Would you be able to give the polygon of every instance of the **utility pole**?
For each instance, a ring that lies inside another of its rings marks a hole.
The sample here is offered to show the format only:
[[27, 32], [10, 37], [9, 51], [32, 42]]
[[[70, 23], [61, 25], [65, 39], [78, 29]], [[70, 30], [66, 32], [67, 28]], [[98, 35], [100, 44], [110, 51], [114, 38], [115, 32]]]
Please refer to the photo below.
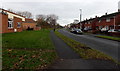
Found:
[[82, 17], [82, 9], [78, 9], [80, 10], [80, 29], [82, 29], [81, 23]]

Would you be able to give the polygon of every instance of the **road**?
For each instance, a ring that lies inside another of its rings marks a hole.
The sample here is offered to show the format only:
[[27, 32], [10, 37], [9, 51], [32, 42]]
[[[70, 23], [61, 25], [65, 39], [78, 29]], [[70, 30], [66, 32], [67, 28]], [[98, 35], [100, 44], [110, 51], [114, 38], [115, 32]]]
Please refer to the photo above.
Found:
[[64, 29], [60, 29], [62, 30], [59, 30], [59, 32], [68, 37], [77, 41], [90, 47], [91, 48], [98, 50], [112, 57], [113, 59], [118, 60], [119, 60], [120, 63], [120, 59], [117, 57], [120, 57], [120, 56], [118, 56], [119, 51], [118, 53], [119, 47], [120, 42], [110, 40], [101, 38], [98, 38], [94, 36], [90, 35], [79, 35], [71, 33], [68, 31]]
[[117, 64], [111, 61], [101, 60], [96, 60], [92, 59], [94, 60], [89, 59], [89, 60], [82, 59], [79, 55], [80, 54], [78, 54], [74, 51], [73, 50], [73, 49], [68, 46], [63, 40], [56, 36], [54, 32], [52, 30], [50, 34], [51, 38], [51, 39], [55, 47], [55, 49], [57, 53], [58, 57], [56, 61], [54, 62], [53, 63], [53, 64], [48, 67], [48, 69], [52, 69], [52, 70], [52, 71], [54, 71], [53, 69], [57, 70], [55, 69], [73, 69], [73, 70], [76, 69], [86, 69], [88, 71], [87, 69], [92, 69], [89, 71], [100, 71], [97, 69], [116, 69], [114, 70], [118, 69], [118, 66], [116, 65]]

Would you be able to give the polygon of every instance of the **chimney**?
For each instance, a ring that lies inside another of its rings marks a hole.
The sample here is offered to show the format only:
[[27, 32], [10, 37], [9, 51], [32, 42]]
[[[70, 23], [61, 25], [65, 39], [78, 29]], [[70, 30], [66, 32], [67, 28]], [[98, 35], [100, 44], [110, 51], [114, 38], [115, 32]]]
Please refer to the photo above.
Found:
[[94, 17], [97, 18], [97, 16]]
[[107, 15], [107, 13], [104, 14]]

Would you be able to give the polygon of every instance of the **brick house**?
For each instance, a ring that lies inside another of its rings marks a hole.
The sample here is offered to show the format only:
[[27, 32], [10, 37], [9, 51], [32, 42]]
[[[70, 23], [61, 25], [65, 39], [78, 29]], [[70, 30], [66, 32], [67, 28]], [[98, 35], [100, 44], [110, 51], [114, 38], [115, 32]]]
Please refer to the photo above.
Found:
[[[120, 29], [120, 12], [114, 12], [116, 13], [108, 14], [106, 12], [106, 14], [100, 17], [97, 17], [97, 16], [94, 18], [87, 19], [81, 22], [81, 25], [82, 29], [86, 30], [87, 29], [91, 32], [95, 32], [102, 29], [103, 28], [108, 29], [106, 30], [115, 29]], [[79, 22], [79, 24], [80, 24], [80, 23]]]
[[102, 30], [100, 29], [105, 28], [108, 30], [113, 29], [120, 29], [120, 12], [115, 12], [117, 13], [108, 14], [101, 16], [96, 23], [96, 29]]
[[32, 19], [25, 19], [25, 22], [22, 23], [23, 27], [23, 30], [28, 30], [29, 29], [36, 30], [40, 30], [41, 28], [42, 27], [38, 27], [36, 22]]
[[0, 9], [0, 21], [1, 19], [0, 27], [1, 25], [0, 29], [0, 33], [6, 33], [17, 32], [21, 32], [22, 30], [22, 22], [25, 21], [25, 17], [19, 15], [9, 11], [2, 9]]
[[[87, 19], [81, 22], [82, 31], [83, 30], [88, 30], [88, 32], [95, 32], [96, 30], [96, 23], [98, 19], [97, 15], [95, 18], [93, 18]], [[80, 23], [79, 22], [79, 24], [80, 24]]]
[[33, 28], [33, 30], [40, 30], [41, 28], [42, 27], [37, 27], [37, 26], [34, 20], [32, 19], [27, 19], [23, 16], [17, 14], [6, 10], [0, 8], [0, 33], [7, 33], [18, 32], [22, 32], [22, 31], [27, 29], [29, 26], [29, 28]]

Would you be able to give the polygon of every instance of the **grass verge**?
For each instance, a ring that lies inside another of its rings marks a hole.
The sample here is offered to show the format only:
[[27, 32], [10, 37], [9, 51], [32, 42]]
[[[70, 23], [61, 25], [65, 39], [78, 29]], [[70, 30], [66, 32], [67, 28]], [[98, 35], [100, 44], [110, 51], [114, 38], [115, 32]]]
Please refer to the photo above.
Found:
[[116, 37], [109, 36], [97, 35], [96, 37], [108, 39], [118, 41], [120, 41], [120, 38]]
[[48, 65], [52, 63], [57, 56], [55, 51], [54, 46], [50, 38], [50, 34], [49, 36], [50, 30], [48, 30], [42, 29], [44, 30], [36, 31], [26, 31], [18, 33], [11, 33], [3, 34], [2, 42], [3, 46], [2, 44], [3, 51], [2, 49], [3, 61], [2, 59], [3, 64], [2, 68], [5, 69], [43, 69], [47, 67]]
[[63, 35], [57, 31], [54, 33], [60, 38], [67, 44], [71, 47], [78, 53], [79, 53], [80, 56], [84, 59], [97, 59], [104, 60], [108, 60], [115, 61], [109, 56], [105, 55], [105, 54], [94, 49], [92, 49], [83, 44], [80, 43], [67, 37]]

